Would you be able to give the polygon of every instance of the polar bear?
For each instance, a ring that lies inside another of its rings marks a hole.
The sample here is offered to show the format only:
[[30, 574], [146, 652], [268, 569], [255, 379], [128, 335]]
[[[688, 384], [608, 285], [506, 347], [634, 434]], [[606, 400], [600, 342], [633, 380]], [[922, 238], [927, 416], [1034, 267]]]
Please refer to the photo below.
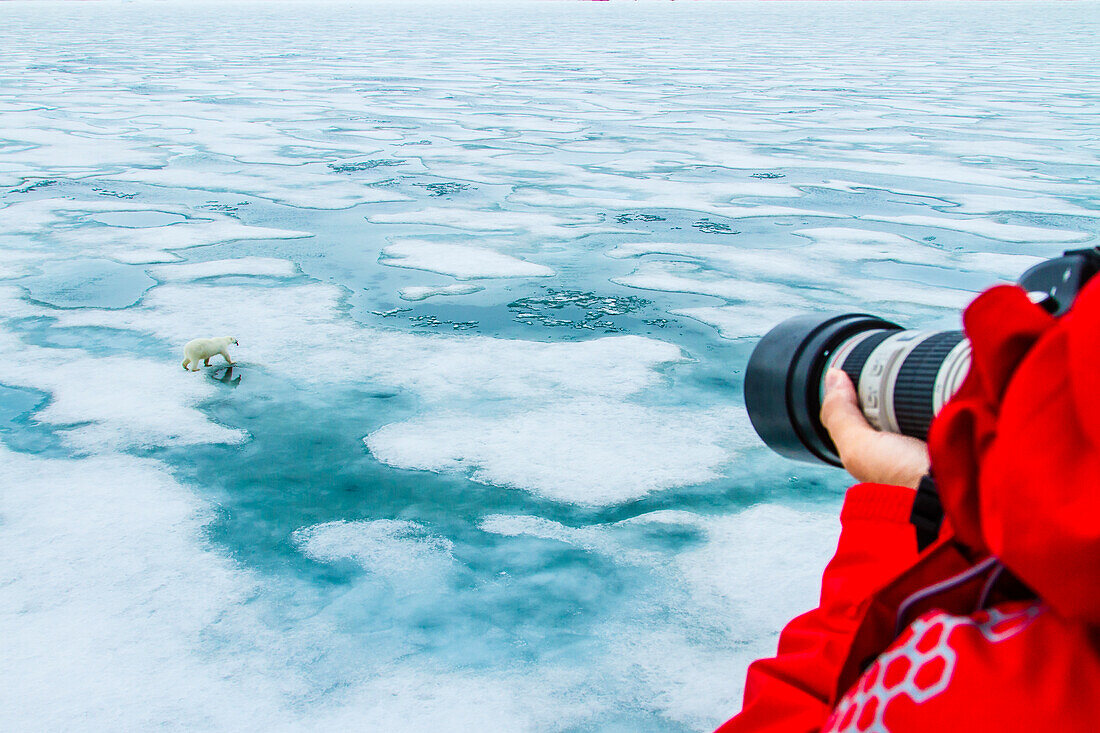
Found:
[[184, 348], [184, 359], [182, 363], [183, 368], [187, 369], [191, 365], [190, 371], [199, 371], [199, 361], [203, 361], [203, 366], [210, 366], [209, 359], [216, 355], [222, 355], [228, 364], [234, 364], [227, 350], [229, 344], [238, 345], [237, 339], [233, 337], [217, 337], [215, 338], [200, 338], [189, 341]]

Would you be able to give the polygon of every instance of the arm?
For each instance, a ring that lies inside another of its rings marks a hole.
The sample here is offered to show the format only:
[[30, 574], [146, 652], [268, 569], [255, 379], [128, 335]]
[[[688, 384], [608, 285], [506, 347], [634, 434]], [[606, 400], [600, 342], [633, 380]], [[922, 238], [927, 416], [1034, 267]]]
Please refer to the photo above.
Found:
[[861, 414], [853, 384], [843, 372], [833, 371], [827, 377], [827, 393], [822, 406], [822, 423], [827, 427], [848, 472], [864, 482], [849, 489], [840, 515], [842, 530], [836, 553], [824, 571], [819, 607], [791, 621], [781, 633], [776, 657], [755, 662], [748, 671], [742, 712], [719, 729], [719, 733], [744, 733], [749, 731], [802, 732], [818, 731], [833, 708], [832, 695], [860, 616], [862, 602], [879, 587], [913, 562], [917, 555], [915, 532], [908, 520], [914, 497], [913, 489], [928, 469], [928, 449], [922, 441], [876, 431]]
[[872, 592], [910, 564], [917, 555], [914, 530], [908, 521], [913, 495], [911, 488], [864, 483], [849, 489], [841, 515], [842, 531], [835, 556], [824, 570], [820, 606], [792, 620], [781, 633], [776, 657], [753, 662], [748, 671], [742, 712], [719, 729], [719, 733], [741, 733], [749, 731], [798, 732], [818, 731], [833, 708], [832, 692], [860, 617], [861, 603]]

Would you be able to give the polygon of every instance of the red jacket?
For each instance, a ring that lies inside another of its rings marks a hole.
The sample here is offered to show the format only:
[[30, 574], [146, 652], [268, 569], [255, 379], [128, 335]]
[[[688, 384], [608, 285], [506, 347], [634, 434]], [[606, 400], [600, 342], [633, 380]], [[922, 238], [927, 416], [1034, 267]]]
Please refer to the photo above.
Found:
[[965, 384], [932, 424], [928, 447], [947, 520], [937, 542], [918, 555], [909, 515], [914, 492], [901, 487], [861, 483], [849, 490], [841, 514], [842, 531], [835, 557], [824, 571], [820, 606], [790, 622], [780, 636], [777, 655], [749, 666], [742, 712], [719, 728], [719, 733], [840, 731], [915, 732], [966, 730], [1100, 732], [1100, 281], [1099, 277], [1082, 292], [1071, 311], [1057, 321], [1031, 303], [1019, 288], [1001, 285], [983, 294], [965, 311], [964, 324], [973, 348], [973, 363]]

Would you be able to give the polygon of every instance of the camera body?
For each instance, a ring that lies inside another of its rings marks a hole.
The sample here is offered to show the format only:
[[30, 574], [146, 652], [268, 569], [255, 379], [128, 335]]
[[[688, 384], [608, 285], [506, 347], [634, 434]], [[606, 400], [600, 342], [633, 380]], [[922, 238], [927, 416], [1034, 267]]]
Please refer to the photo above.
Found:
[[[880, 430], [926, 439], [932, 419], [960, 387], [970, 367], [970, 346], [962, 331], [912, 331], [870, 314], [812, 314], [791, 318], [775, 327], [759, 341], [749, 360], [744, 381], [745, 402], [753, 427], [770, 448], [792, 459], [841, 465], [837, 451], [819, 418], [824, 391], [824, 375], [831, 367], [844, 370], [856, 386], [860, 407], [870, 423]], [[1081, 289], [1100, 269], [1100, 248], [1069, 251], [1031, 267], [1016, 282], [1037, 303], [1057, 317], [1069, 310]]]

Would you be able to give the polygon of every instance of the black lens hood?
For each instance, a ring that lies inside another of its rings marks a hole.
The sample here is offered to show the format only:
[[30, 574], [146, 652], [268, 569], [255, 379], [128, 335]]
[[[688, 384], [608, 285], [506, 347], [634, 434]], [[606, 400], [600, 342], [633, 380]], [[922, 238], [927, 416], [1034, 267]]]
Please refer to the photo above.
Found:
[[867, 330], [898, 330], [900, 326], [868, 314], [810, 314], [789, 319], [773, 328], [760, 340], [749, 359], [744, 382], [744, 397], [749, 416], [755, 430], [768, 446], [780, 454], [796, 460], [814, 462], [822, 461], [837, 466], [841, 465], [836, 449], [820, 421], [820, 383], [827, 358], [835, 348], [848, 338]]

